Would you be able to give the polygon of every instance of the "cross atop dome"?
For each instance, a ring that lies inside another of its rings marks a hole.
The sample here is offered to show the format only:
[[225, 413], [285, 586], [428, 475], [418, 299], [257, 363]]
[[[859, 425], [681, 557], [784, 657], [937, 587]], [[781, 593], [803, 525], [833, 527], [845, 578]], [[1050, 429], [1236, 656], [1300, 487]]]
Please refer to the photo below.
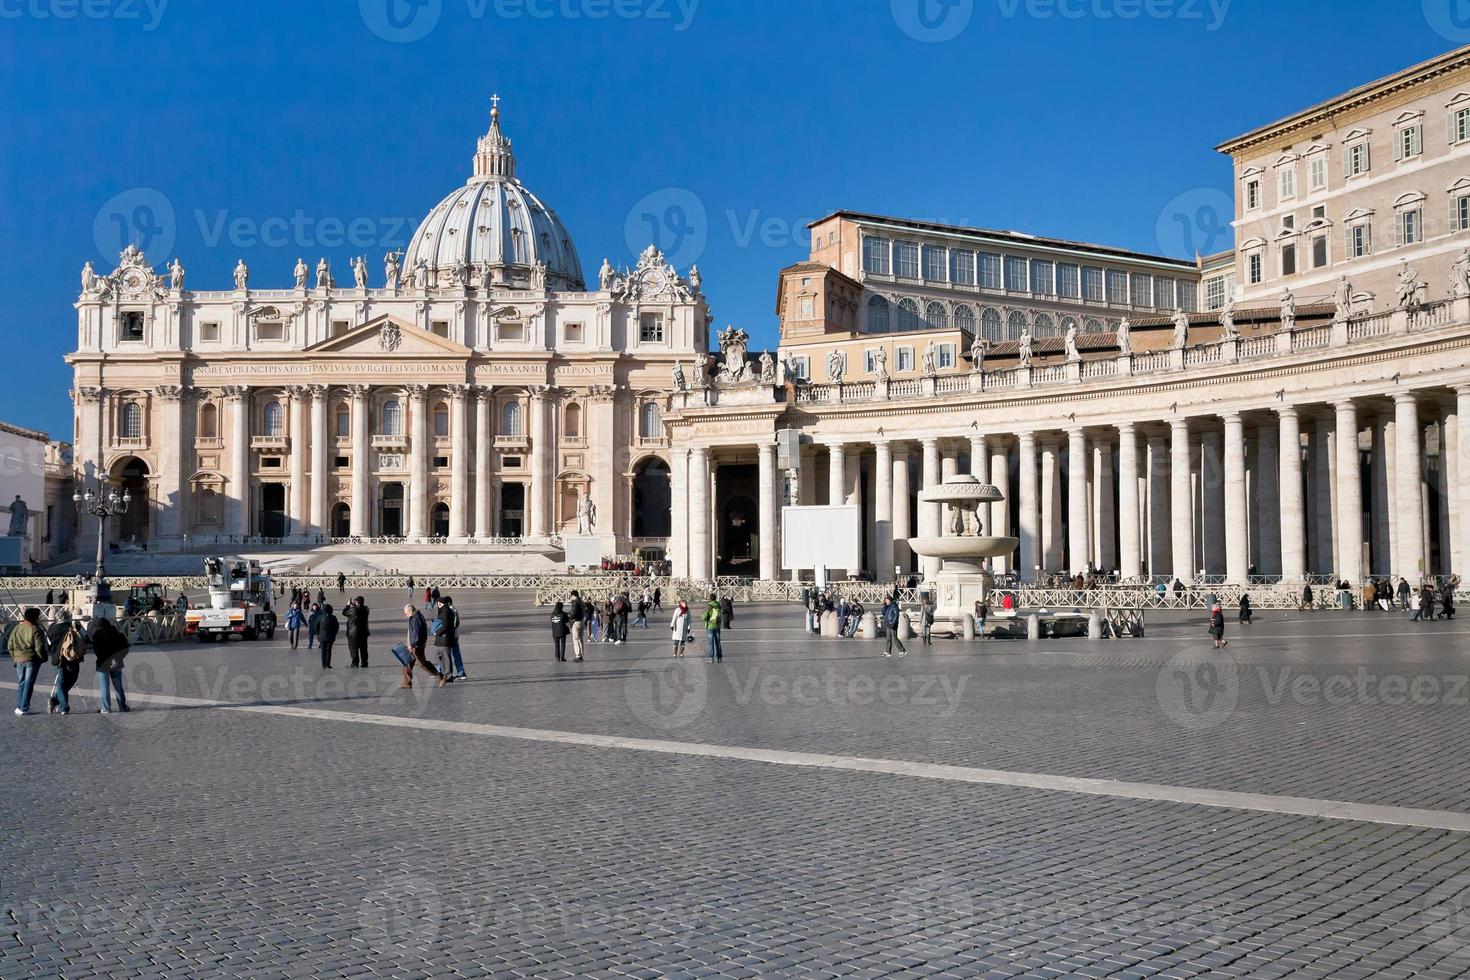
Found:
[[503, 135], [499, 123], [500, 111], [498, 107], [501, 97], [495, 92], [491, 97], [491, 122], [489, 131], [479, 139], [474, 164], [474, 177], [483, 179], [500, 177], [510, 179], [515, 178], [515, 164], [511, 140]]

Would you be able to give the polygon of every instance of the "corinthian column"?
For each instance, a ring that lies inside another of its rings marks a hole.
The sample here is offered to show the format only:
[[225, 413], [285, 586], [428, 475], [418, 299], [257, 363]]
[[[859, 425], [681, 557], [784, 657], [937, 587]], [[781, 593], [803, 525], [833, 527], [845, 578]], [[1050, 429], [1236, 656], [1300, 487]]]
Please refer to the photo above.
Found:
[[776, 528], [777, 486], [775, 443], [763, 442], [758, 445], [759, 567], [759, 578], [770, 581], [777, 578]]
[[892, 472], [891, 516], [893, 527], [893, 565], [901, 568], [904, 576], [912, 572], [912, 552], [908, 541], [913, 535], [910, 506], [910, 482], [909, 475], [910, 453], [906, 444], [899, 442], [893, 455]]
[[530, 455], [531, 469], [530, 519], [531, 537], [548, 538], [552, 532], [550, 508], [551, 491], [547, 460], [549, 444], [551, 440], [549, 420], [550, 389], [543, 387], [538, 387], [531, 390], [530, 423], [531, 447]]
[[[1304, 580], [1306, 575], [1306, 553], [1305, 520], [1301, 452], [1300, 419], [1294, 406], [1283, 406], [1277, 410], [1280, 421], [1279, 434], [1279, 515], [1281, 546], [1281, 574], [1284, 580], [1291, 582]], [[1271, 502], [1266, 500], [1262, 507], [1271, 507]]]
[[469, 472], [468, 387], [464, 385], [449, 386], [450, 399], [451, 477], [451, 494], [449, 520], [449, 537], [462, 542], [468, 535], [469, 498]]
[[491, 431], [491, 412], [492, 396], [489, 387], [480, 387], [475, 390], [475, 425], [474, 438], [476, 446], [474, 492], [474, 533], [477, 537], [486, 538], [494, 536], [492, 521], [492, 460], [493, 438]]
[[311, 399], [310, 426], [311, 447], [310, 508], [310, 531], [325, 536], [330, 536], [328, 505], [328, 494], [330, 481], [329, 448], [335, 444], [335, 434], [328, 430], [328, 411], [329, 389], [324, 385], [313, 385], [309, 387]]
[[874, 496], [874, 522], [876, 526], [876, 551], [874, 556], [875, 578], [879, 581], [884, 581], [894, 568], [894, 539], [893, 460], [891, 444], [886, 438], [875, 441]]
[[711, 539], [709, 494], [710, 478], [709, 450], [705, 447], [695, 446], [691, 452], [689, 473], [690, 543], [690, 577], [698, 581], [710, 580]]
[[1230, 584], [1244, 584], [1248, 581], [1249, 561], [1249, 530], [1247, 519], [1244, 424], [1239, 413], [1229, 413], [1223, 417], [1224, 425], [1223, 466], [1225, 561], [1225, 573]]
[[1194, 582], [1195, 571], [1193, 512], [1191, 486], [1191, 451], [1189, 422], [1185, 419], [1175, 419], [1170, 422], [1171, 436], [1170, 479], [1171, 493], [1172, 553], [1173, 575], [1180, 581], [1187, 584]]
[[179, 385], [160, 385], [153, 390], [162, 409], [159, 430], [153, 443], [158, 449], [159, 473], [156, 489], [159, 524], [157, 529], [158, 543], [170, 546], [181, 544], [186, 525], [184, 518], [187, 476], [184, 472], [184, 446], [188, 445], [184, 409], [189, 399], [189, 390]]
[[[1357, 413], [1355, 402], [1345, 400], [1334, 405], [1336, 416], [1339, 562], [1339, 573], [1354, 589], [1360, 585], [1363, 577], [1363, 552], [1361, 481], [1361, 468], [1359, 458]], [[1413, 506], [1401, 497], [1399, 507]]]
[[1140, 578], [1142, 572], [1139, 491], [1138, 443], [1134, 423], [1119, 423], [1119, 491], [1118, 504], [1119, 536], [1119, 575], [1124, 580]]
[[308, 531], [308, 485], [307, 460], [308, 440], [306, 418], [306, 403], [309, 393], [305, 387], [293, 385], [286, 388], [289, 399], [290, 477], [291, 484], [288, 535], [305, 535]]
[[1088, 570], [1090, 533], [1089, 529], [1087, 477], [1088, 457], [1086, 432], [1081, 427], [1068, 430], [1068, 510], [1067, 523], [1070, 572], [1074, 575], [1083, 574]]
[[[990, 503], [990, 522], [987, 526], [990, 534], [997, 536], [1009, 536], [1011, 524], [1009, 514], [1009, 485], [1008, 448], [1000, 438], [992, 437], [987, 441], [990, 450], [989, 475], [988, 482], [998, 488], [1004, 499]], [[1006, 573], [1016, 559], [1013, 553], [994, 558], [991, 565], [996, 573]]]
[[[1420, 529], [1423, 525], [1424, 515], [1421, 504], [1421, 464], [1419, 440], [1419, 420], [1416, 396], [1409, 391], [1394, 395], [1395, 417], [1395, 437], [1396, 505], [1398, 509], [1398, 524], [1402, 532], [1398, 535], [1395, 574], [1408, 578], [1412, 582], [1425, 571], [1425, 556]], [[1340, 456], [1339, 473], [1344, 465]]]
[[1036, 569], [1039, 562], [1039, 516], [1036, 459], [1036, 442], [1034, 432], [1022, 432], [1018, 438], [1019, 483], [1018, 518], [1019, 540], [1018, 571], [1022, 581], [1033, 582], [1037, 580]]
[[[938, 439], [931, 437], [922, 440], [922, 489], [927, 490], [939, 486], [942, 476], [942, 465]], [[939, 503], [919, 502], [919, 531], [921, 536], [940, 537], [942, 517]], [[927, 582], [932, 581], [938, 573], [942, 561], [938, 558], [924, 557], [922, 565], [923, 578]]]
[[353, 385], [348, 388], [351, 398], [352, 470], [352, 496], [350, 514], [350, 534], [354, 537], [366, 537], [370, 535], [372, 505], [369, 479], [371, 444], [369, 417], [369, 400], [370, 388], [366, 385]]
[[427, 386], [419, 384], [405, 386], [410, 396], [410, 434], [409, 438], [410, 472], [409, 507], [407, 536], [414, 540], [423, 540], [427, 535], [429, 439]]
[[829, 477], [828, 502], [829, 506], [839, 506], [845, 504], [847, 491], [846, 476], [846, 461], [845, 444], [840, 441], [834, 441], [827, 444], [829, 461]]
[[249, 535], [250, 499], [249, 447], [251, 401], [249, 388], [244, 386], [227, 386], [221, 391], [231, 406], [231, 417], [230, 456], [231, 460], [227, 526], [230, 534], [244, 536]]

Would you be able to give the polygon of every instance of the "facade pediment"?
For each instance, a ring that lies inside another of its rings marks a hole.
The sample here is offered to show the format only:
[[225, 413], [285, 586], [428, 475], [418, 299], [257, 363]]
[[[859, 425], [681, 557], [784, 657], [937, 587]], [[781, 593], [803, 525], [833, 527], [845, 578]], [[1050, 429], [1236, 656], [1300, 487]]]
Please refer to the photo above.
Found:
[[311, 354], [327, 353], [345, 355], [398, 356], [454, 356], [467, 357], [472, 353], [470, 349], [453, 341], [425, 331], [390, 315], [382, 315], [344, 333], [306, 348], [304, 353]]

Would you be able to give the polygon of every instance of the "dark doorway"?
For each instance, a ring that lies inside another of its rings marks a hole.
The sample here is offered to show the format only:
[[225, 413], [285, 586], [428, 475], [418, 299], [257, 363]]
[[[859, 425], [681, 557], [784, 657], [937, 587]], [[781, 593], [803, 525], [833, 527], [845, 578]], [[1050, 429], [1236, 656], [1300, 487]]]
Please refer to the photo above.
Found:
[[754, 576], [758, 574], [759, 533], [758, 488], [758, 466], [751, 464], [722, 464], [717, 468], [714, 481], [716, 490], [716, 531], [717, 557], [715, 568], [717, 575]]
[[404, 489], [402, 483], [388, 483], [383, 485], [380, 513], [380, 535], [388, 537], [401, 537], [403, 533], [403, 513]]
[[351, 514], [349, 505], [340, 501], [332, 509], [330, 535], [335, 538], [345, 538], [351, 535]]
[[131, 502], [126, 513], [115, 519], [115, 543], [143, 545], [148, 542], [150, 534], [151, 502], [149, 498], [148, 465], [138, 457], [129, 457], [113, 466], [114, 482], [131, 497]]
[[432, 507], [430, 515], [430, 533], [432, 537], [445, 538], [449, 537], [449, 509], [447, 503], [439, 502]]
[[669, 466], [660, 458], [649, 458], [636, 467], [632, 493], [632, 510], [633, 516], [632, 533], [635, 538], [668, 537], [671, 533], [671, 491]]
[[284, 484], [274, 483], [263, 483], [260, 488], [260, 511], [259, 532], [262, 536], [270, 538], [280, 538], [286, 535], [287, 520], [285, 511], [286, 501], [286, 489]]
[[505, 483], [501, 489], [501, 505], [499, 519], [500, 536], [516, 538], [523, 536], [523, 528], [525, 497], [525, 486], [520, 483]]

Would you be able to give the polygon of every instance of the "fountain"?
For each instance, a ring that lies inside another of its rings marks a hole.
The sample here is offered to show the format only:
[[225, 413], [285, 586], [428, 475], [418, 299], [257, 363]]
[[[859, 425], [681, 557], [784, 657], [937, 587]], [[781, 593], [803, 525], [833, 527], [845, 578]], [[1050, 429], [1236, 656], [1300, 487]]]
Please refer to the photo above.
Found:
[[1001, 490], [970, 475], [955, 475], [938, 486], [921, 492], [919, 498], [922, 502], [942, 504], [948, 511], [943, 518], [953, 533], [947, 536], [909, 538], [911, 549], [922, 557], [941, 559], [940, 571], [923, 587], [935, 594], [934, 632], [959, 635], [963, 632], [965, 614], [973, 614], [976, 601], [985, 597], [993, 581], [991, 574], [980, 562], [985, 559], [1011, 555], [1018, 546], [1018, 538], [986, 535], [976, 513], [980, 504], [1004, 500]]

